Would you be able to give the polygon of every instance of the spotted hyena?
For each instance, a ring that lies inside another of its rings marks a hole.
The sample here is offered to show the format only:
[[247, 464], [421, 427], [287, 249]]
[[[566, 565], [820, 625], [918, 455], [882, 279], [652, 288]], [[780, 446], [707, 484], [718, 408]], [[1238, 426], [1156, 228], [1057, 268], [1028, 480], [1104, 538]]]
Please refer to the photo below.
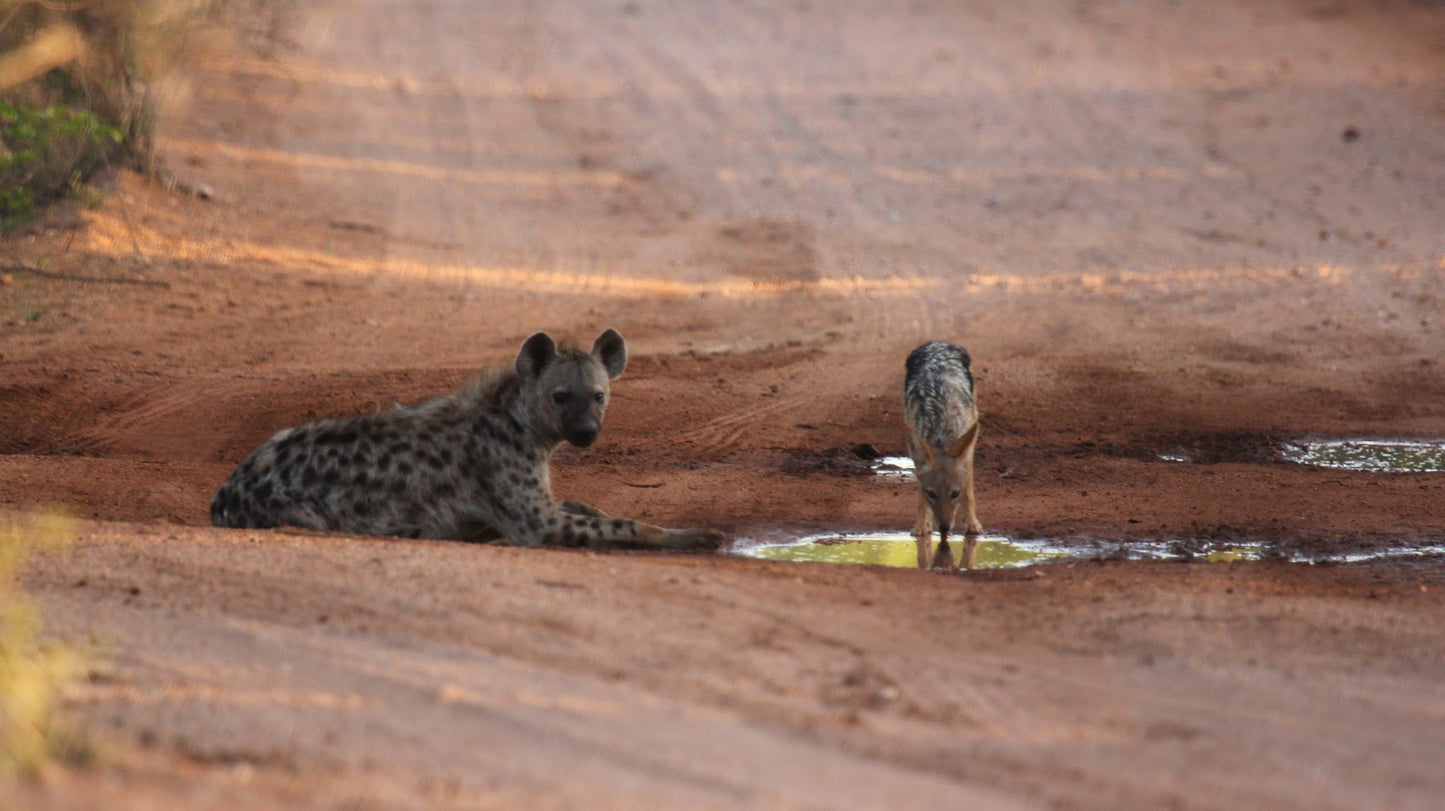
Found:
[[[920, 569], [935, 564], [956, 568], [960, 562], [973, 569], [977, 536], [983, 531], [975, 510], [973, 463], [979, 423], [969, 356], [963, 348], [939, 340], [918, 346], [906, 359], [905, 414], [908, 450], [914, 462], [919, 488], [919, 499], [914, 530]], [[966, 520], [966, 547], [961, 561], [954, 561], [948, 545], [948, 535], [959, 507], [963, 506]], [[940, 533], [939, 560], [933, 560], [932, 537], [935, 524]]]
[[610, 517], [580, 502], [555, 503], [550, 489], [549, 457], [564, 440], [585, 448], [597, 440], [610, 392], [610, 381], [622, 374], [627, 362], [626, 342], [611, 328], [597, 337], [590, 352], [558, 345], [544, 332], [528, 337], [511, 367], [487, 373], [456, 393], [371, 416], [323, 420], [278, 432], [245, 459], [216, 494], [210, 507], [213, 524], [228, 527], [294, 527], [370, 535], [467, 540], [508, 539], [522, 545], [685, 547], [717, 546], [723, 535], [711, 529], [667, 529], [636, 521]]

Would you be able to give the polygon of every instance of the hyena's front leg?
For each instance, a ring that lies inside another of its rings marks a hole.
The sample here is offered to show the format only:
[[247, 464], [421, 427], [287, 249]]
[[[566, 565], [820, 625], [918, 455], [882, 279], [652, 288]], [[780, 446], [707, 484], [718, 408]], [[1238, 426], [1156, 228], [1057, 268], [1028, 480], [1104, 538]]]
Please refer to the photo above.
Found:
[[715, 530], [704, 528], [668, 529], [647, 523], [628, 519], [591, 516], [558, 511], [558, 523], [554, 526], [550, 525], [543, 542], [571, 546], [584, 546], [596, 548], [615, 547], [670, 548], [716, 548], [726, 541], [726, 536]]
[[500, 517], [502, 533], [518, 543], [530, 546], [541, 545], [555, 545], [575, 547], [716, 548], [726, 541], [726, 536], [715, 530], [701, 528], [672, 530], [635, 520], [608, 517], [600, 511], [577, 502], [553, 503], [540, 497]]
[[600, 518], [610, 518], [607, 514], [599, 509], [579, 501], [569, 500], [560, 503], [558, 506], [562, 511], [576, 515]]
[[918, 509], [914, 527], [912, 531], [916, 543], [918, 568], [927, 569], [931, 566], [933, 554], [932, 540], [934, 525], [931, 508], [920, 487], [918, 498]]
[[625, 545], [664, 548], [716, 548], [726, 540], [722, 533], [704, 528], [672, 530], [630, 519], [614, 519], [599, 509], [578, 501], [569, 500], [558, 505], [563, 512], [583, 518], [600, 519], [601, 523], [594, 528], [593, 521], [584, 521], [573, 525], [574, 534], [585, 533], [594, 537], [585, 545], [594, 546]]

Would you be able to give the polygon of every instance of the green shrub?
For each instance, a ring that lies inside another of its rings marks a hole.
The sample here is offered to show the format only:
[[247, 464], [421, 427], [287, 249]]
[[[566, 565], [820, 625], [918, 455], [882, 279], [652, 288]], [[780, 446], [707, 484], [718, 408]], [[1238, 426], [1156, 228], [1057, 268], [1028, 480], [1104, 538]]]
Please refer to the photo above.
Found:
[[7, 229], [27, 219], [35, 206], [48, 202], [66, 193], [118, 155], [126, 138], [120, 127], [105, 122], [93, 111], [62, 106], [37, 108], [0, 101], [0, 230]]
[[[197, 31], [225, 20], [233, 3], [203, 0], [0, 0], [0, 67], [9, 64], [12, 69], [0, 72], [0, 225], [0, 232], [25, 220], [32, 210], [64, 194], [102, 165], [120, 161], [150, 171], [158, 88], [175, 68], [193, 57]], [[281, 0], [250, 0], [244, 7], [257, 3], [264, 7]]]

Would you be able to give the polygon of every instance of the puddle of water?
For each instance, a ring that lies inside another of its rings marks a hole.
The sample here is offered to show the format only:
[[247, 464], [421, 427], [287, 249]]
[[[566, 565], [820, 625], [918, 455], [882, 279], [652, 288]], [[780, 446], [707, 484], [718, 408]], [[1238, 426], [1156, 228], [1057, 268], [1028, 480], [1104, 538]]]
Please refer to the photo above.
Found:
[[1181, 463], [1188, 463], [1193, 461], [1192, 457], [1184, 453], [1161, 453], [1157, 455], [1159, 460], [1168, 462]]
[[[979, 539], [976, 556], [976, 567], [981, 569], [1018, 568], [1055, 560], [1123, 557], [1130, 560], [1189, 560], [1212, 563], [1228, 563], [1258, 561], [1267, 557], [1263, 544], [1211, 544], [1196, 552], [1185, 551], [1192, 544], [1176, 541], [1159, 541], [1104, 545], [1094, 544], [1069, 544], [1046, 540], [1017, 540], [999, 536], [986, 536]], [[917, 568], [917, 553], [913, 538], [905, 533], [825, 533], [780, 541], [770, 541], [734, 547], [731, 552], [738, 555], [770, 560], [880, 565], [904, 568]], [[1334, 563], [1356, 563], [1417, 556], [1445, 556], [1445, 542], [1411, 547], [1399, 547], [1326, 556], [1293, 555], [1280, 558], [1287, 562], [1303, 564]], [[962, 553], [961, 538], [949, 541], [956, 555]]]
[[915, 464], [909, 456], [889, 456], [879, 458], [872, 463], [872, 468], [876, 475], [887, 478], [912, 478], [915, 474]]
[[[765, 559], [878, 565], [911, 568], [917, 568], [917, 553], [914, 539], [906, 533], [835, 533], [810, 536], [783, 543], [767, 543], [736, 549], [737, 554]], [[979, 538], [975, 560], [976, 568], [1011, 568], [1030, 565], [1048, 559], [1066, 557], [1076, 553], [1043, 541], [1018, 541], [996, 536], [987, 536]], [[962, 553], [962, 538], [950, 539], [950, 546], [956, 556]]]
[[1279, 451], [1286, 460], [1300, 464], [1355, 471], [1411, 473], [1428, 472], [1445, 472], [1445, 440], [1317, 440], [1285, 443]]
[[[1120, 544], [1119, 548], [1127, 559], [1188, 560], [1212, 563], [1228, 563], [1262, 560], [1265, 556], [1264, 546], [1260, 544], [1212, 544], [1199, 551], [1186, 551], [1189, 545], [1176, 541], [1168, 542], [1143, 542], [1131, 544]], [[1294, 562], [1307, 562], [1302, 559]]]
[[1295, 558], [1292, 562], [1319, 563], [1325, 562], [1341, 564], [1358, 563], [1389, 559], [1445, 556], [1445, 544], [1427, 544], [1416, 547], [1398, 547], [1375, 551], [1349, 553], [1331, 556], [1307, 557]]

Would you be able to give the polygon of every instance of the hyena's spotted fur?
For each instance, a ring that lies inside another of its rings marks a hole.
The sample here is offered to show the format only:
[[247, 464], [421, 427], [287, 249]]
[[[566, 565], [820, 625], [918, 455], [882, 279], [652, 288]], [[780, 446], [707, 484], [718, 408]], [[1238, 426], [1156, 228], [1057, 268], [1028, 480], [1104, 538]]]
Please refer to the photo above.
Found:
[[[979, 420], [968, 353], [962, 347], [936, 340], [917, 347], [906, 359], [905, 414], [909, 452], [914, 462], [919, 486], [918, 512], [913, 532], [918, 545], [918, 563], [921, 569], [936, 563], [955, 569], [960, 562], [973, 569], [977, 535], [983, 531], [975, 509], [973, 463]], [[953, 561], [947, 541], [958, 507], [964, 507], [966, 522], [966, 548], [961, 561]], [[940, 532], [939, 561], [933, 561], [932, 536], [935, 525]]]
[[247, 457], [215, 495], [211, 509], [213, 524], [230, 527], [294, 527], [369, 535], [468, 540], [506, 538], [523, 545], [690, 547], [718, 545], [722, 534], [706, 529], [670, 530], [637, 521], [612, 518], [584, 504], [553, 502], [550, 485], [548, 458], [564, 440], [585, 447], [597, 439], [610, 391], [609, 381], [623, 373], [627, 360], [625, 342], [610, 328], [597, 338], [590, 352], [558, 346], [542, 332], [528, 338], [511, 368], [490, 372], [456, 393], [372, 416], [324, 420], [280, 431]]

